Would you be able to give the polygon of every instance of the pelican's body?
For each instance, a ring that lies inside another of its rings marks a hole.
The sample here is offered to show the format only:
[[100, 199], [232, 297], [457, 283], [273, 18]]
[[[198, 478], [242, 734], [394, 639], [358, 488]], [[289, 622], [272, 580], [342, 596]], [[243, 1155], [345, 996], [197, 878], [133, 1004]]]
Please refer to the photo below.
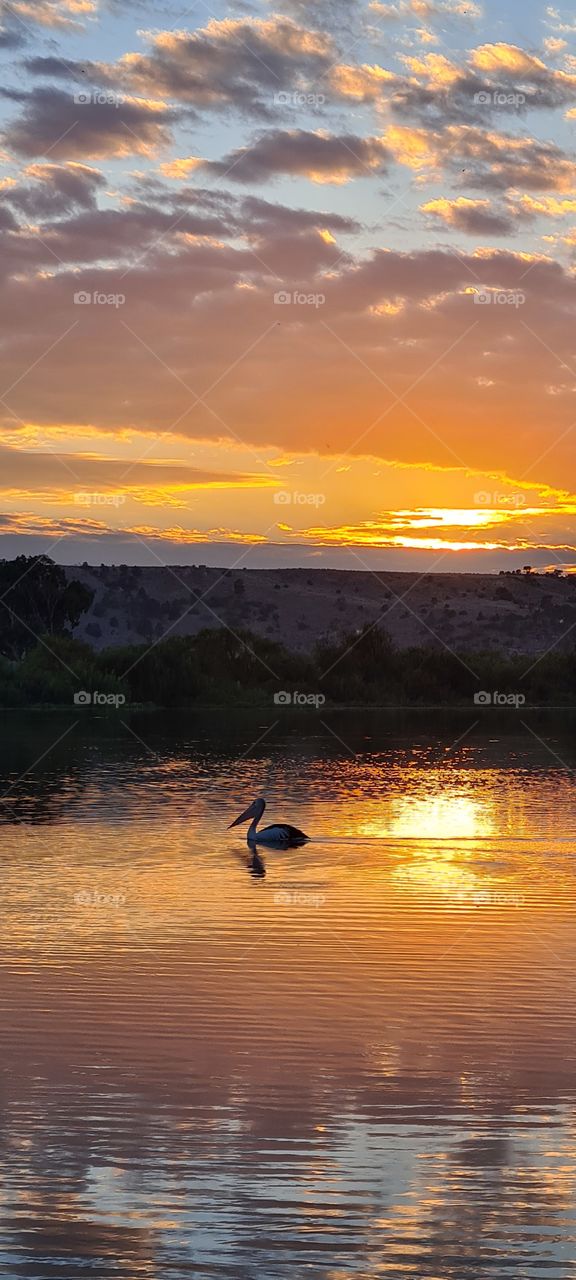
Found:
[[288, 823], [275, 823], [258, 831], [258, 824], [266, 806], [266, 801], [262, 798], [255, 801], [229, 826], [233, 827], [251, 819], [247, 834], [247, 842], [250, 847], [256, 844], [279, 848], [295, 847], [305, 843], [309, 840], [308, 836], [297, 828]]

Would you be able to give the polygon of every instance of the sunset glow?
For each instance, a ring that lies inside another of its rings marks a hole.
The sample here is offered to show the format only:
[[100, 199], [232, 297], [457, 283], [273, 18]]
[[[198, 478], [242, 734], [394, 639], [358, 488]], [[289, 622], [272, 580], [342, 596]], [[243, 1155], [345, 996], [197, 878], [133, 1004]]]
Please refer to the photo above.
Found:
[[576, 1280], [576, 1001], [576, 737], [576, 12], [560, 0], [111, 0], [0, 0], [0, 709], [2, 1080], [0, 1273], [16, 1280], [177, 1280], [192, 1276], [217, 1280], [481, 1280]]
[[360, 550], [370, 566], [429, 570], [443, 556], [443, 570], [516, 568], [520, 552], [536, 566], [575, 567], [574, 358], [576, 169], [572, 153], [576, 77], [569, 25], [556, 10], [528, 12], [525, 46], [474, 4], [351, 4], [341, 11], [330, 0], [290, 1], [281, 11], [259, 0], [242, 16], [219, 3], [211, 15], [192, 10], [176, 28], [168, 11], [158, 10], [151, 31], [135, 7], [76, 0], [44, 0], [5, 7], [8, 90], [4, 98], [0, 226], [5, 262], [0, 441], [3, 553], [43, 551], [55, 541], [59, 560], [151, 562], [199, 546], [210, 564], [245, 544], [251, 568], [270, 563], [349, 566], [349, 548]]

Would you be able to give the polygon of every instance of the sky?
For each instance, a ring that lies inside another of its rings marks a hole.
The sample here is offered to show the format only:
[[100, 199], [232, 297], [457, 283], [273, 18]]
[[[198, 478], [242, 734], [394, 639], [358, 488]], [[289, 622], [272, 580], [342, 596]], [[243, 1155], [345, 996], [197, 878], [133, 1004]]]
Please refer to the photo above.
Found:
[[146, 4], [146, 0], [0, 0], [0, 276], [0, 556], [46, 553], [61, 563], [203, 564], [488, 572], [525, 566], [576, 570], [576, 160], [576, 18], [568, 7], [459, 0], [269, 0]]

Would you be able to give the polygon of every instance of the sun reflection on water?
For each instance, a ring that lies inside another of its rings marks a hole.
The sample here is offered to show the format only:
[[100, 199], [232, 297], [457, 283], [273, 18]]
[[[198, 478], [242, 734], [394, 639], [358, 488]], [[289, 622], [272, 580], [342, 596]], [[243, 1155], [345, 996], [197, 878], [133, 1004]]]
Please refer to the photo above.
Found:
[[443, 794], [424, 798], [400, 797], [393, 802], [389, 834], [417, 838], [425, 843], [427, 839], [446, 839], [456, 840], [460, 837], [470, 840], [493, 835], [495, 827], [494, 821], [485, 804], [460, 793], [446, 789]]
[[477, 862], [482, 849], [481, 841], [495, 832], [494, 818], [486, 804], [455, 790], [445, 789], [442, 794], [428, 797], [403, 796], [395, 798], [387, 821], [372, 821], [361, 825], [359, 834], [407, 840], [409, 856], [392, 871], [392, 880], [397, 884], [433, 893], [443, 893], [459, 902], [494, 886], [494, 876], [480, 866], [472, 868], [464, 863]]

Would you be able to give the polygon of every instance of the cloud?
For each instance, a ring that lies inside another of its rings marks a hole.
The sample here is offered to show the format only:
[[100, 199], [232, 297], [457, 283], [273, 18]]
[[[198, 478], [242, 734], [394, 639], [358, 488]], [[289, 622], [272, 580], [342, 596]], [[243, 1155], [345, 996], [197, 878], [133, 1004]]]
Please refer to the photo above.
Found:
[[17, 224], [13, 214], [10, 209], [0, 203], [0, 231], [13, 230], [17, 230]]
[[[266, 544], [271, 558], [282, 559], [281, 549], [297, 543], [307, 548], [361, 546], [366, 550], [382, 547], [485, 550], [495, 546], [505, 549], [569, 549], [574, 544], [569, 531], [576, 509], [576, 498], [566, 490], [513, 479], [504, 473], [476, 473], [461, 467], [433, 468], [367, 458], [351, 459], [326, 475], [326, 461], [318, 456], [301, 454], [269, 459], [274, 473], [214, 475], [168, 462], [157, 467], [158, 485], [154, 480], [155, 464], [138, 464], [126, 478], [126, 464], [108, 457], [50, 456], [29, 445], [25, 454], [21, 449], [8, 450], [8, 482], [3, 490], [5, 502], [25, 507], [0, 517], [0, 535], [20, 533], [31, 536], [68, 534], [64, 555], [69, 561], [84, 554], [72, 550], [74, 537], [91, 540], [95, 555], [105, 545], [108, 556], [126, 559], [119, 548], [131, 545], [130, 557], [133, 561], [138, 539], [186, 548], [198, 542]], [[263, 516], [267, 527], [274, 491], [288, 487], [303, 465], [322, 476], [328, 504], [317, 513], [328, 516], [326, 522], [310, 526], [309, 510], [284, 507], [282, 514], [289, 519], [277, 521], [273, 543], [262, 529]], [[215, 524], [214, 507], [219, 486], [226, 490], [226, 527]], [[27, 490], [9, 486], [25, 473], [26, 457], [31, 458], [32, 484]], [[83, 472], [81, 490], [65, 489], [70, 467]], [[173, 508], [186, 508], [192, 491], [194, 503], [193, 525], [188, 513], [173, 524]], [[153, 523], [142, 524], [138, 504], [150, 507]], [[242, 452], [231, 450], [228, 457], [240, 458]], [[49, 508], [57, 505], [61, 510], [55, 515]], [[40, 513], [30, 514], [31, 503]]]
[[[401, 55], [407, 75], [373, 63], [338, 62], [336, 41], [332, 36], [299, 24], [291, 18], [275, 15], [268, 19], [213, 19], [200, 31], [163, 31], [144, 34], [149, 46], [147, 52], [127, 52], [116, 63], [63, 61], [53, 56], [30, 58], [25, 65], [32, 74], [104, 86], [135, 96], [163, 98], [202, 112], [229, 109], [271, 120], [289, 111], [293, 119], [303, 110], [322, 111], [340, 101], [370, 102], [401, 120], [438, 128], [450, 123], [475, 125], [499, 117], [519, 116], [529, 111], [569, 107], [576, 102], [576, 75], [546, 65], [542, 59], [504, 42], [478, 45], [465, 60], [434, 52]], [[409, 13], [423, 15], [471, 11], [471, 6], [438, 6], [416, 3]], [[433, 37], [422, 29], [425, 40]]]
[[0, 50], [11, 50], [16, 49], [26, 43], [26, 36], [22, 29], [21, 25], [8, 21], [4, 20], [4, 25], [0, 27]]
[[244, 199], [241, 205], [241, 217], [246, 227], [253, 225], [260, 231], [264, 231], [268, 234], [288, 233], [297, 234], [313, 229], [327, 229], [332, 232], [348, 234], [360, 230], [360, 224], [353, 218], [326, 210], [318, 211], [289, 208], [285, 206], [270, 203], [260, 198], [251, 196]]
[[53, 55], [36, 55], [27, 57], [23, 63], [25, 70], [44, 79], [75, 80], [81, 89], [85, 88], [87, 80], [93, 81], [94, 85], [112, 84], [111, 69], [99, 64], [89, 62], [79, 62], [69, 58], [64, 59]]
[[22, 176], [29, 181], [11, 184], [3, 194], [5, 200], [32, 219], [61, 217], [78, 208], [90, 209], [96, 207], [96, 192], [106, 186], [106, 179], [100, 171], [82, 164], [70, 163], [66, 165], [46, 164], [29, 165]]
[[482, 15], [482, 8], [472, 0], [401, 0], [395, 4], [383, 3], [379, 0], [372, 0], [368, 7], [381, 18], [394, 21], [416, 18], [429, 21], [439, 18], [453, 17], [471, 20], [479, 19]]
[[547, 26], [554, 31], [567, 34], [573, 34], [576, 30], [576, 22], [570, 10], [563, 11], [562, 13], [555, 7], [550, 6], [546, 8], [544, 21]]
[[418, 57], [404, 55], [402, 60], [419, 82], [427, 83], [428, 87], [437, 89], [450, 88], [460, 81], [463, 72], [443, 54], [433, 53], [427, 53]]
[[171, 141], [170, 126], [177, 117], [164, 103], [125, 98], [120, 101], [84, 101], [76, 103], [73, 96], [51, 87], [33, 89], [29, 94], [4, 91], [4, 96], [23, 105], [22, 114], [6, 126], [3, 138], [6, 147], [21, 156], [30, 157], [48, 155], [57, 160], [120, 157], [134, 154], [151, 155]]
[[388, 89], [398, 86], [402, 83], [401, 78], [392, 72], [376, 64], [372, 65], [338, 64], [331, 69], [326, 81], [335, 97], [350, 98], [360, 102], [384, 102]]
[[576, 246], [576, 227], [574, 227], [567, 232], [565, 236], [561, 237], [561, 243], [564, 243], [567, 247], [572, 248]]
[[349, 134], [333, 135], [324, 132], [270, 130], [249, 144], [230, 153], [218, 162], [204, 162], [204, 169], [239, 183], [259, 183], [280, 175], [305, 176], [315, 183], [343, 184], [352, 178], [384, 172], [389, 153], [382, 140], [376, 137], [361, 137]]
[[[70, 547], [73, 543], [96, 542], [102, 545], [109, 541], [115, 548], [115, 555], [130, 556], [131, 563], [136, 563], [144, 542], [168, 547], [172, 544], [184, 546], [226, 544], [255, 545], [267, 543], [266, 537], [260, 532], [249, 533], [221, 526], [212, 528], [196, 529], [179, 525], [161, 529], [152, 525], [140, 525], [120, 528], [108, 522], [80, 515], [73, 517], [64, 516], [59, 518], [36, 514], [31, 511], [14, 513], [0, 513], [0, 538], [5, 540], [3, 550], [10, 536], [17, 535], [19, 549], [21, 553], [21, 538], [40, 538], [53, 542], [60, 538], [66, 538], [66, 547]], [[51, 547], [52, 557], [58, 553]], [[7, 557], [18, 552], [6, 552]]]
[[209, 471], [178, 464], [161, 463], [144, 460], [131, 463], [109, 457], [95, 457], [41, 450], [21, 450], [0, 445], [0, 492], [20, 498], [27, 492], [44, 501], [61, 503], [66, 500], [81, 506], [86, 493], [111, 494], [150, 505], [182, 505], [187, 494], [200, 490], [222, 490], [268, 488], [277, 486], [277, 482], [272, 475]]
[[49, 28], [72, 31], [81, 29], [87, 20], [95, 16], [98, 8], [96, 0], [10, 0], [9, 4], [0, 0], [0, 20], [5, 20], [17, 26], [19, 22], [25, 29], [30, 23]]
[[[244, 249], [226, 250], [228, 267], [251, 274], [267, 266], [270, 276], [282, 277], [285, 267], [299, 280], [342, 257], [334, 237], [359, 231], [359, 224], [352, 218], [326, 211], [294, 209], [253, 197], [240, 200], [225, 192], [186, 188], [175, 191], [160, 182], [136, 182], [133, 194], [121, 208], [98, 208], [92, 199], [98, 172], [83, 166], [56, 166], [32, 165], [25, 172], [31, 181], [21, 184], [8, 179], [0, 191], [0, 227], [16, 232], [15, 210], [39, 221], [23, 226], [0, 254], [0, 274], [77, 264], [116, 263], [124, 268], [196, 245], [214, 261], [224, 261], [225, 241], [234, 238], [244, 240]], [[70, 169], [80, 189], [66, 187]]]
[[564, 52], [568, 45], [566, 41], [557, 37], [546, 37], [543, 42], [543, 46], [546, 52], [552, 57]]
[[515, 220], [507, 213], [493, 210], [489, 200], [473, 200], [462, 196], [454, 200], [443, 198], [432, 200], [420, 206], [421, 211], [433, 217], [456, 230], [475, 235], [492, 235], [503, 236], [512, 234], [516, 228]]
[[[108, 41], [82, 62], [83, 42], [63, 43], [73, 24], [88, 24], [96, 5], [26, 0], [36, 17], [3, 22], [6, 42], [40, 37], [2, 97], [11, 115], [3, 139], [14, 164], [0, 188], [0, 322], [9, 338], [0, 349], [6, 440], [21, 430], [77, 432], [90, 450], [109, 436], [111, 449], [80, 458], [60, 435], [55, 459], [42, 447], [26, 473], [26, 455], [0, 457], [6, 496], [31, 494], [41, 511], [70, 491], [66, 464], [81, 467], [83, 489], [100, 489], [119, 480], [115, 457], [155, 447], [165, 431], [199, 466], [141, 464], [125, 482], [130, 501], [173, 506], [194, 487], [194, 527], [173, 539], [218, 529], [209, 477], [222, 463], [230, 539], [268, 525], [270, 494], [256, 485], [243, 495], [241, 481], [262, 449], [300, 450], [298, 465], [307, 468], [311, 452], [397, 458], [411, 472], [414, 463], [493, 467], [495, 457], [519, 475], [529, 466], [562, 477], [573, 463], [574, 332], [576, 285], [570, 252], [576, 242], [576, 172], [563, 123], [538, 128], [539, 108], [576, 109], [576, 74], [556, 31], [541, 54], [484, 36], [465, 54], [456, 22], [478, 17], [478, 6], [459, 0], [402, 0], [395, 5], [313, 0], [288, 0], [280, 15], [264, 8], [264, 0], [237, 0], [224, 20], [157, 11], [146, 20], [167, 29], [136, 32], [133, 0], [118, 2]], [[384, 172], [411, 186], [398, 226], [335, 186], [365, 176], [377, 202]], [[537, 221], [535, 232], [554, 230], [547, 256], [486, 247]], [[424, 520], [430, 496], [394, 496], [389, 535], [419, 537], [411, 516], [399, 527], [400, 508]], [[352, 508], [328, 524], [350, 530], [364, 526], [369, 488], [349, 485]], [[285, 203], [274, 202], [264, 184], [284, 176]], [[522, 305], [496, 305], [499, 292], [523, 295]], [[412, 251], [389, 250], [398, 229]], [[229, 461], [240, 439], [247, 455], [237, 467]], [[226, 130], [215, 130], [214, 113], [226, 115]], [[168, 30], [173, 20], [193, 24], [190, 30]], [[242, 502], [251, 509], [245, 527], [238, 516]], [[135, 166], [104, 162], [136, 155]], [[463, 234], [484, 247], [469, 253]], [[73, 296], [84, 291], [91, 303], [77, 306]], [[362, 43], [343, 38], [353, 26]], [[465, 508], [457, 494], [445, 507]], [[488, 301], [474, 304], [481, 286]]]
[[[433, 550], [476, 551], [501, 549], [520, 550], [527, 548], [553, 550], [557, 544], [541, 541], [538, 534], [534, 535], [534, 521], [552, 523], [552, 529], [545, 532], [553, 535], [562, 520], [576, 516], [576, 503], [569, 501], [553, 506], [521, 506], [509, 508], [465, 508], [419, 507], [404, 509], [392, 509], [378, 513], [375, 519], [364, 521], [356, 525], [320, 526], [288, 531], [290, 536], [303, 538], [315, 545], [417, 547]], [[562, 545], [563, 550], [575, 551], [576, 547]]]
[[457, 178], [460, 186], [503, 191], [516, 188], [537, 191], [571, 191], [576, 183], [576, 165], [556, 144], [462, 125], [449, 125], [443, 131], [394, 125], [387, 130], [383, 139], [397, 161], [416, 171], [432, 173], [446, 170]]
[[[234, 229], [230, 244], [169, 237], [127, 271], [124, 265], [41, 273], [14, 260], [13, 244], [6, 248], [8, 276], [0, 297], [0, 321], [12, 336], [1, 352], [0, 377], [8, 407], [5, 419], [43, 424], [97, 424], [101, 433], [133, 429], [156, 434], [170, 430], [189, 440], [242, 441], [256, 452], [265, 445], [333, 454], [342, 451], [415, 461], [494, 467], [494, 459], [519, 476], [545, 453], [547, 475], [564, 481], [574, 451], [569, 427], [576, 379], [571, 340], [576, 312], [576, 280], [553, 260], [497, 250], [455, 254], [449, 251], [381, 252], [339, 262], [337, 248], [312, 229], [274, 237], [278, 255], [272, 262], [259, 243], [239, 245]], [[492, 298], [497, 291], [521, 292], [522, 306], [475, 306], [475, 290], [484, 288]], [[125, 295], [122, 307], [73, 305], [75, 291]], [[502, 432], [506, 422], [522, 422], [522, 431]], [[289, 295], [289, 305], [276, 305], [276, 292]], [[323, 298], [321, 305], [304, 305], [309, 295]]]
[[527, 194], [523, 194], [517, 198], [517, 205], [527, 219], [539, 216], [550, 218], [561, 218], [576, 212], [576, 197], [559, 197], [549, 196], [536, 198]]
[[550, 72], [540, 58], [526, 52], [518, 46], [503, 42], [482, 44], [473, 50], [470, 59], [472, 65], [483, 71], [497, 73], [513, 79], [519, 77], [530, 80], [534, 83], [540, 80], [564, 81], [574, 84], [574, 77], [564, 75], [555, 71]]
[[558, 109], [576, 102], [576, 76], [546, 65], [542, 60], [516, 46], [501, 43], [478, 45], [464, 62], [434, 51], [399, 55], [409, 74], [399, 74], [377, 64], [334, 64], [325, 77], [333, 97], [374, 103], [401, 120], [436, 127], [449, 123], [478, 124], [495, 118], [521, 116], [532, 110]]
[[33, 263], [51, 266], [57, 261], [63, 264], [89, 264], [116, 258], [127, 266], [134, 261], [154, 254], [157, 245], [159, 251], [184, 240], [230, 234], [230, 227], [214, 216], [206, 216], [184, 209], [178, 212], [132, 204], [126, 209], [91, 209], [30, 231], [27, 239], [22, 232], [11, 248], [12, 270], [19, 264], [23, 268]]
[[302, 76], [316, 77], [333, 59], [334, 48], [331, 36], [300, 26], [288, 17], [276, 16], [269, 19], [211, 20], [206, 27], [192, 33], [183, 31], [166, 31], [148, 35], [150, 52], [126, 54], [116, 66], [118, 81], [130, 86], [133, 92], [158, 95], [204, 108], [233, 107], [249, 114], [268, 115], [273, 111], [275, 95], [282, 90], [301, 87]]
[[[362, 21], [364, 13], [364, 5], [363, 0], [284, 0], [282, 7], [284, 11], [294, 16], [297, 20], [310, 24], [315, 24], [321, 29], [327, 29], [337, 32], [342, 32], [343, 23], [346, 28], [352, 28], [358, 35], [358, 24]], [[269, 3], [275, 4], [277, 0], [269, 0]]]
[[160, 165], [160, 172], [167, 177], [179, 180], [185, 178], [203, 166], [203, 160], [199, 157], [194, 157], [190, 156], [178, 158]]
[[448, 132], [455, 142], [458, 157], [469, 162], [466, 180], [470, 186], [478, 186], [502, 191], [512, 188], [523, 188], [536, 191], [571, 191], [576, 183], [576, 165], [556, 144], [540, 141], [534, 138], [518, 138], [508, 134], [484, 133], [470, 129], [462, 129], [459, 134]]
[[576, 76], [547, 66], [540, 58], [526, 52], [518, 46], [500, 42], [481, 45], [471, 52], [470, 63], [472, 68], [490, 77], [490, 85], [495, 88], [507, 88], [520, 90], [525, 101], [522, 105], [543, 109], [551, 109], [564, 106], [576, 100]]

